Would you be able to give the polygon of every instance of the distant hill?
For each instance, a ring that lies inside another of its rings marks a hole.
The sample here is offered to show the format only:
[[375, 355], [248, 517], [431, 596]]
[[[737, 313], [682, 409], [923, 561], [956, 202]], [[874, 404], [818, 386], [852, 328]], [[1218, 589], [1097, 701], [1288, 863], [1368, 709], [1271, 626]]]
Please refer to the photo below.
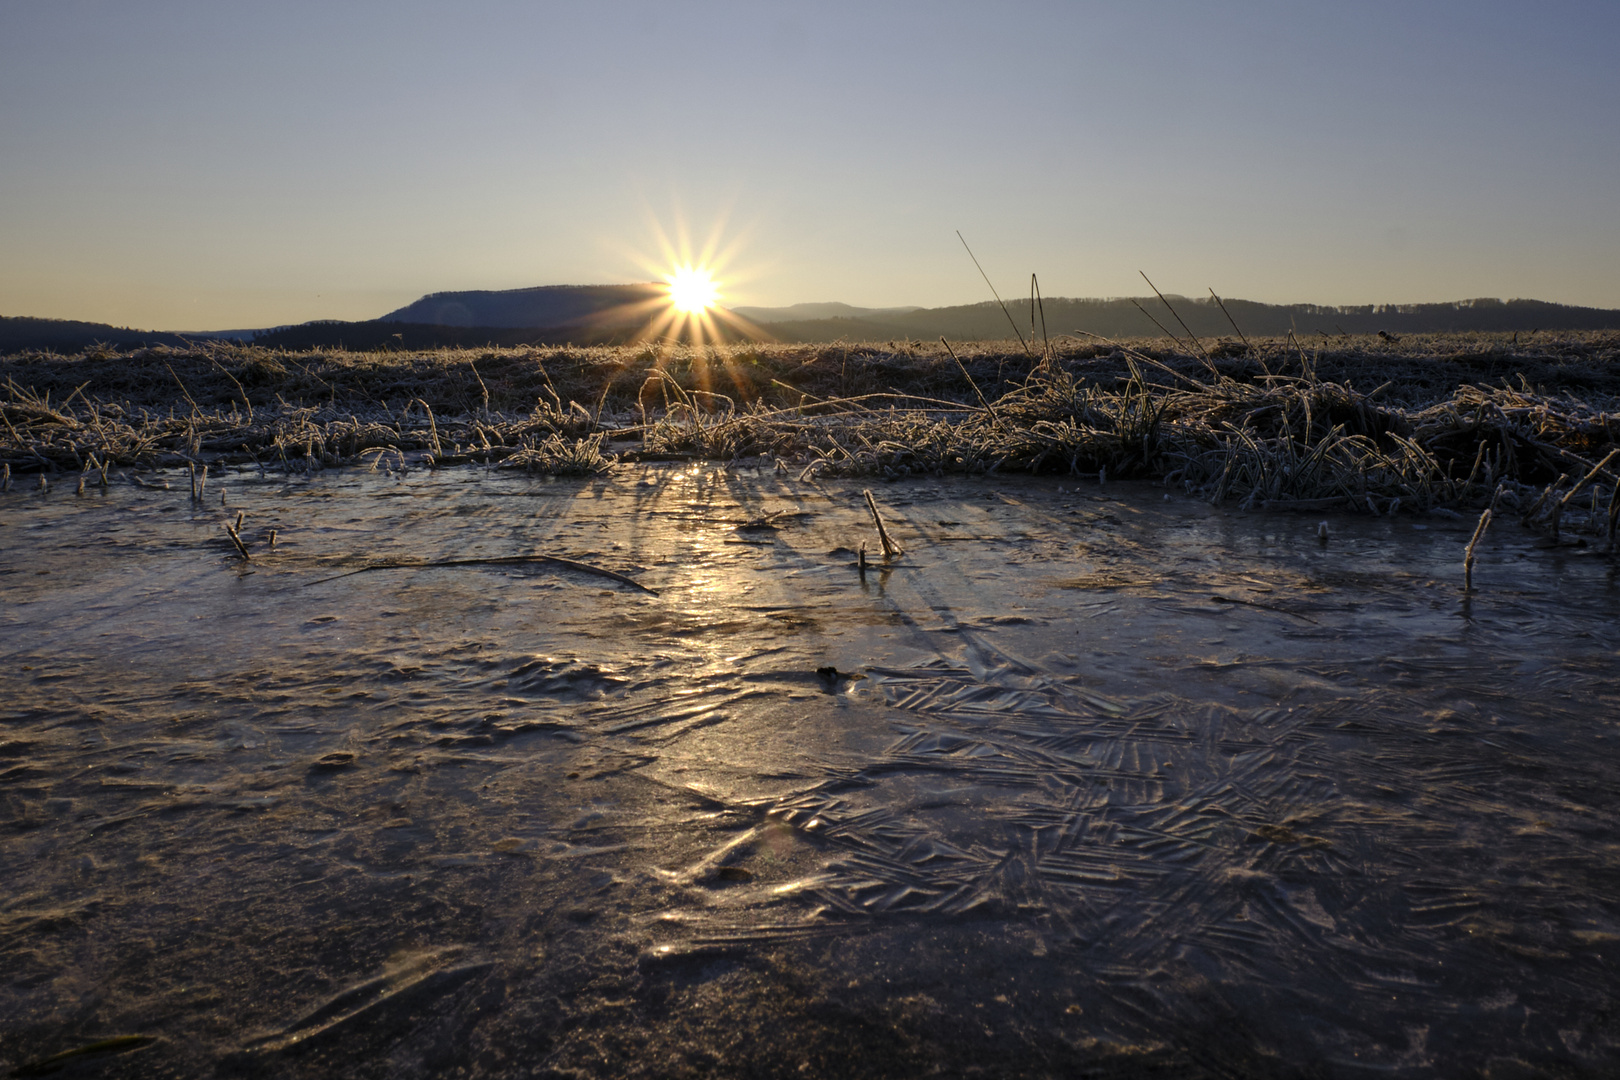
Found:
[[381, 317], [379, 321], [462, 327], [520, 328], [618, 325], [638, 319], [645, 324], [656, 306], [668, 297], [668, 286], [655, 283], [625, 285], [551, 286], [495, 291], [477, 290], [434, 293]]
[[[1570, 306], [1534, 300], [1477, 299], [1443, 303], [1336, 306], [1307, 304], [1275, 305], [1230, 298], [1225, 308], [1245, 334], [1260, 336], [1375, 333], [1381, 329], [1392, 333], [1620, 329], [1620, 311]], [[621, 286], [553, 286], [529, 289], [435, 293], [383, 317], [382, 321], [473, 328], [538, 328], [567, 331], [559, 340], [621, 340], [646, 324], [668, 297], [663, 284]], [[839, 303], [805, 303], [782, 307], [739, 306], [729, 310], [759, 325], [772, 339], [793, 342], [913, 339], [1001, 340], [1016, 336], [1000, 305], [985, 303], [937, 308], [904, 307], [865, 308]], [[1041, 305], [1049, 335], [1083, 332], [1112, 338], [1158, 336], [1163, 328], [1184, 338], [1182, 326], [1157, 297], [1082, 299], [1049, 298]], [[1200, 337], [1234, 336], [1232, 322], [1210, 298], [1169, 297], [1177, 315]], [[1030, 333], [1030, 311], [1027, 299], [1007, 304], [1020, 334]]]
[[[119, 350], [158, 345], [180, 346], [206, 338], [248, 339], [265, 346], [290, 348], [407, 349], [534, 344], [605, 344], [632, 341], [667, 303], [666, 286], [650, 283], [629, 285], [551, 286], [525, 289], [434, 293], [376, 320], [349, 322], [326, 320], [265, 330], [186, 333], [137, 330], [99, 323], [22, 317], [0, 317], [0, 354], [36, 350], [75, 354], [100, 343]], [[1347, 333], [1512, 332], [1620, 329], [1620, 311], [1527, 300], [1477, 299], [1445, 303], [1348, 306], [1276, 305], [1227, 298], [1225, 308], [1247, 336], [1281, 336], [1292, 330], [1304, 340]], [[865, 308], [835, 303], [809, 303], [777, 308], [742, 306], [732, 310], [755, 325], [760, 337], [786, 342], [925, 340], [1008, 340], [1015, 335], [1007, 315], [995, 302], [939, 308]], [[1186, 332], [1156, 297], [1136, 299], [1046, 299], [1042, 305], [1048, 335], [1089, 334], [1112, 338], [1153, 337], [1168, 331], [1184, 338]], [[1228, 318], [1211, 299], [1169, 297], [1177, 315], [1201, 338], [1236, 336]], [[1019, 333], [1030, 334], [1030, 310], [1026, 299], [1007, 305]], [[719, 326], [724, 340], [737, 340], [747, 327]]]
[[[1571, 306], [1532, 300], [1479, 299], [1445, 303], [1359, 306], [1275, 305], [1226, 298], [1225, 309], [1246, 336], [1281, 336], [1293, 331], [1303, 338], [1341, 334], [1463, 332], [1620, 329], [1620, 311]], [[1011, 339], [1016, 331], [1028, 337], [1032, 323], [1027, 299], [1007, 304], [1013, 323], [996, 303], [894, 312], [868, 316], [770, 322], [768, 329], [779, 341], [813, 342], [951, 338], [959, 340]], [[1184, 328], [1156, 297], [1100, 299], [1046, 299], [1041, 306], [1048, 335], [1087, 333], [1112, 338], [1162, 336], [1161, 327], [1184, 339]], [[1233, 324], [1211, 299], [1169, 297], [1176, 314], [1200, 338], [1234, 337]], [[1038, 310], [1035, 333], [1040, 335]]]
[[[551, 286], [506, 290], [468, 290], [433, 293], [382, 317], [377, 321], [463, 327], [553, 328], [564, 327], [617, 328], [633, 322], [639, 329], [668, 298], [668, 286], [659, 282], [625, 285]], [[878, 318], [920, 311], [919, 307], [864, 308], [834, 301], [777, 307], [740, 306], [727, 309], [756, 323], [797, 322], [838, 318]]]
[[0, 317], [0, 354], [34, 350], [74, 354], [101, 343], [119, 351], [155, 345], [182, 346], [189, 340], [200, 340], [216, 335], [149, 331], [114, 326], [101, 323], [27, 317]]
[[395, 350], [423, 350], [443, 348], [511, 347], [523, 345], [586, 344], [627, 340], [629, 333], [593, 335], [588, 332], [576, 332], [567, 328], [469, 326], [439, 325], [378, 320], [351, 322], [323, 320], [294, 326], [281, 327], [257, 333], [253, 343], [264, 347], [300, 350], [318, 348], [340, 348], [355, 351]]
[[736, 306], [728, 309], [745, 318], [757, 323], [764, 324], [845, 318], [882, 319], [890, 315], [905, 314], [922, 310], [919, 306], [908, 306], [884, 308], [864, 308], [836, 302], [801, 303], [785, 307]]

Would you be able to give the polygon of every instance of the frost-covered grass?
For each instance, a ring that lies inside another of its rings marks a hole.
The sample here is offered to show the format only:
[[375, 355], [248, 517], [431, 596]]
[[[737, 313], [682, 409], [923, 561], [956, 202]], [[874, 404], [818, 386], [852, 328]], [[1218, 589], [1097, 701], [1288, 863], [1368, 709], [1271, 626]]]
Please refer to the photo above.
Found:
[[1612, 536], [1618, 468], [1602, 460], [1620, 445], [1620, 334], [1343, 337], [1310, 349], [1291, 339], [1216, 343], [1206, 358], [1154, 344], [1063, 337], [1042, 356], [996, 341], [957, 346], [910, 342], [825, 345], [639, 346], [414, 352], [296, 352], [212, 343], [187, 350], [91, 351], [72, 357], [25, 353], [0, 359], [4, 385], [0, 459], [13, 474], [218, 461], [304, 471], [370, 461], [377, 452], [397, 451], [438, 466], [472, 461], [555, 475], [587, 475], [620, 460], [687, 457], [730, 460], [769, 456], [799, 474], [880, 476], [1049, 472], [1154, 478], [1206, 498], [1249, 506], [1337, 507], [1382, 515], [1406, 509], [1478, 509], [1493, 500], [1554, 531]]

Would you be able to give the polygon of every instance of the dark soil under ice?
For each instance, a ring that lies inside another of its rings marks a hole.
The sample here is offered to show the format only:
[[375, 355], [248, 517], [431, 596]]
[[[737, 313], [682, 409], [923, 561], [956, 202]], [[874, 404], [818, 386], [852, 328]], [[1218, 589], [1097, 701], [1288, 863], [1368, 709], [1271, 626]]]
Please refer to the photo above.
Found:
[[[1610, 561], [1579, 549], [1546, 550], [1500, 521], [1482, 544], [1472, 600], [1461, 597], [1461, 555], [1474, 523], [1451, 517], [1333, 518], [1320, 545], [1316, 517], [1231, 512], [1141, 486], [994, 478], [880, 485], [875, 494], [906, 554], [885, 569], [857, 486], [704, 464], [623, 468], [593, 481], [547, 481], [473, 471], [335, 472], [295, 481], [231, 473], [193, 505], [186, 484], [0, 495], [0, 1071], [80, 1048], [59, 1076], [249, 1076], [1600, 1076], [1620, 1072], [1620, 688], [1620, 582]], [[562, 555], [635, 577], [658, 596], [556, 565], [386, 569], [320, 582], [371, 562], [531, 554]], [[253, 562], [236, 558], [220, 526], [240, 508]], [[863, 581], [854, 550], [864, 541], [875, 557]]]

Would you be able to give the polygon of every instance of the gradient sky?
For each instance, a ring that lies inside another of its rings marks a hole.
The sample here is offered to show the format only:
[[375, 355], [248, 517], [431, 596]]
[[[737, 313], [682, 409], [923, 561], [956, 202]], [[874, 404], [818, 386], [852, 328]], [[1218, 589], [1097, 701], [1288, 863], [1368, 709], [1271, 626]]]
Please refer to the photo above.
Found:
[[90, 319], [150, 329], [220, 329], [379, 315], [433, 290], [648, 280], [685, 229], [696, 255], [717, 237], [726, 303], [959, 304], [989, 298], [954, 233], [960, 228], [1003, 294], [1026, 293], [1032, 270], [1049, 296], [1142, 295], [1141, 268], [1166, 292], [1283, 302], [1364, 303], [1524, 297], [1620, 308], [1620, 2], [1589, 2], [879, 3], [460, 3], [0, 0], [0, 314]]

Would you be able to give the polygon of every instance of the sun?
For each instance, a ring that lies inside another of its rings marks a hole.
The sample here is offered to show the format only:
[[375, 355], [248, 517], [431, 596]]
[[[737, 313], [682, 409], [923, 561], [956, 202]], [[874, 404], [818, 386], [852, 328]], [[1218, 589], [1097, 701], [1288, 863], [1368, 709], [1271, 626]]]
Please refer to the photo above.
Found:
[[720, 298], [718, 286], [708, 269], [687, 264], [675, 266], [674, 273], [665, 277], [669, 284], [670, 302], [676, 310], [688, 315], [701, 315], [716, 305]]
[[[649, 225], [662, 257], [650, 257], [646, 253], [626, 252], [644, 273], [645, 294], [615, 317], [619, 323], [645, 320], [634, 339], [671, 346], [702, 345], [751, 340], [770, 340], [770, 335], [755, 324], [729, 310], [724, 304], [741, 301], [729, 289], [747, 286], [751, 274], [732, 265], [739, 240], [723, 243], [724, 221], [716, 223], [706, 242], [695, 246], [678, 213], [673, 236], [649, 213]], [[705, 391], [709, 391], [706, 374], [700, 380]]]

